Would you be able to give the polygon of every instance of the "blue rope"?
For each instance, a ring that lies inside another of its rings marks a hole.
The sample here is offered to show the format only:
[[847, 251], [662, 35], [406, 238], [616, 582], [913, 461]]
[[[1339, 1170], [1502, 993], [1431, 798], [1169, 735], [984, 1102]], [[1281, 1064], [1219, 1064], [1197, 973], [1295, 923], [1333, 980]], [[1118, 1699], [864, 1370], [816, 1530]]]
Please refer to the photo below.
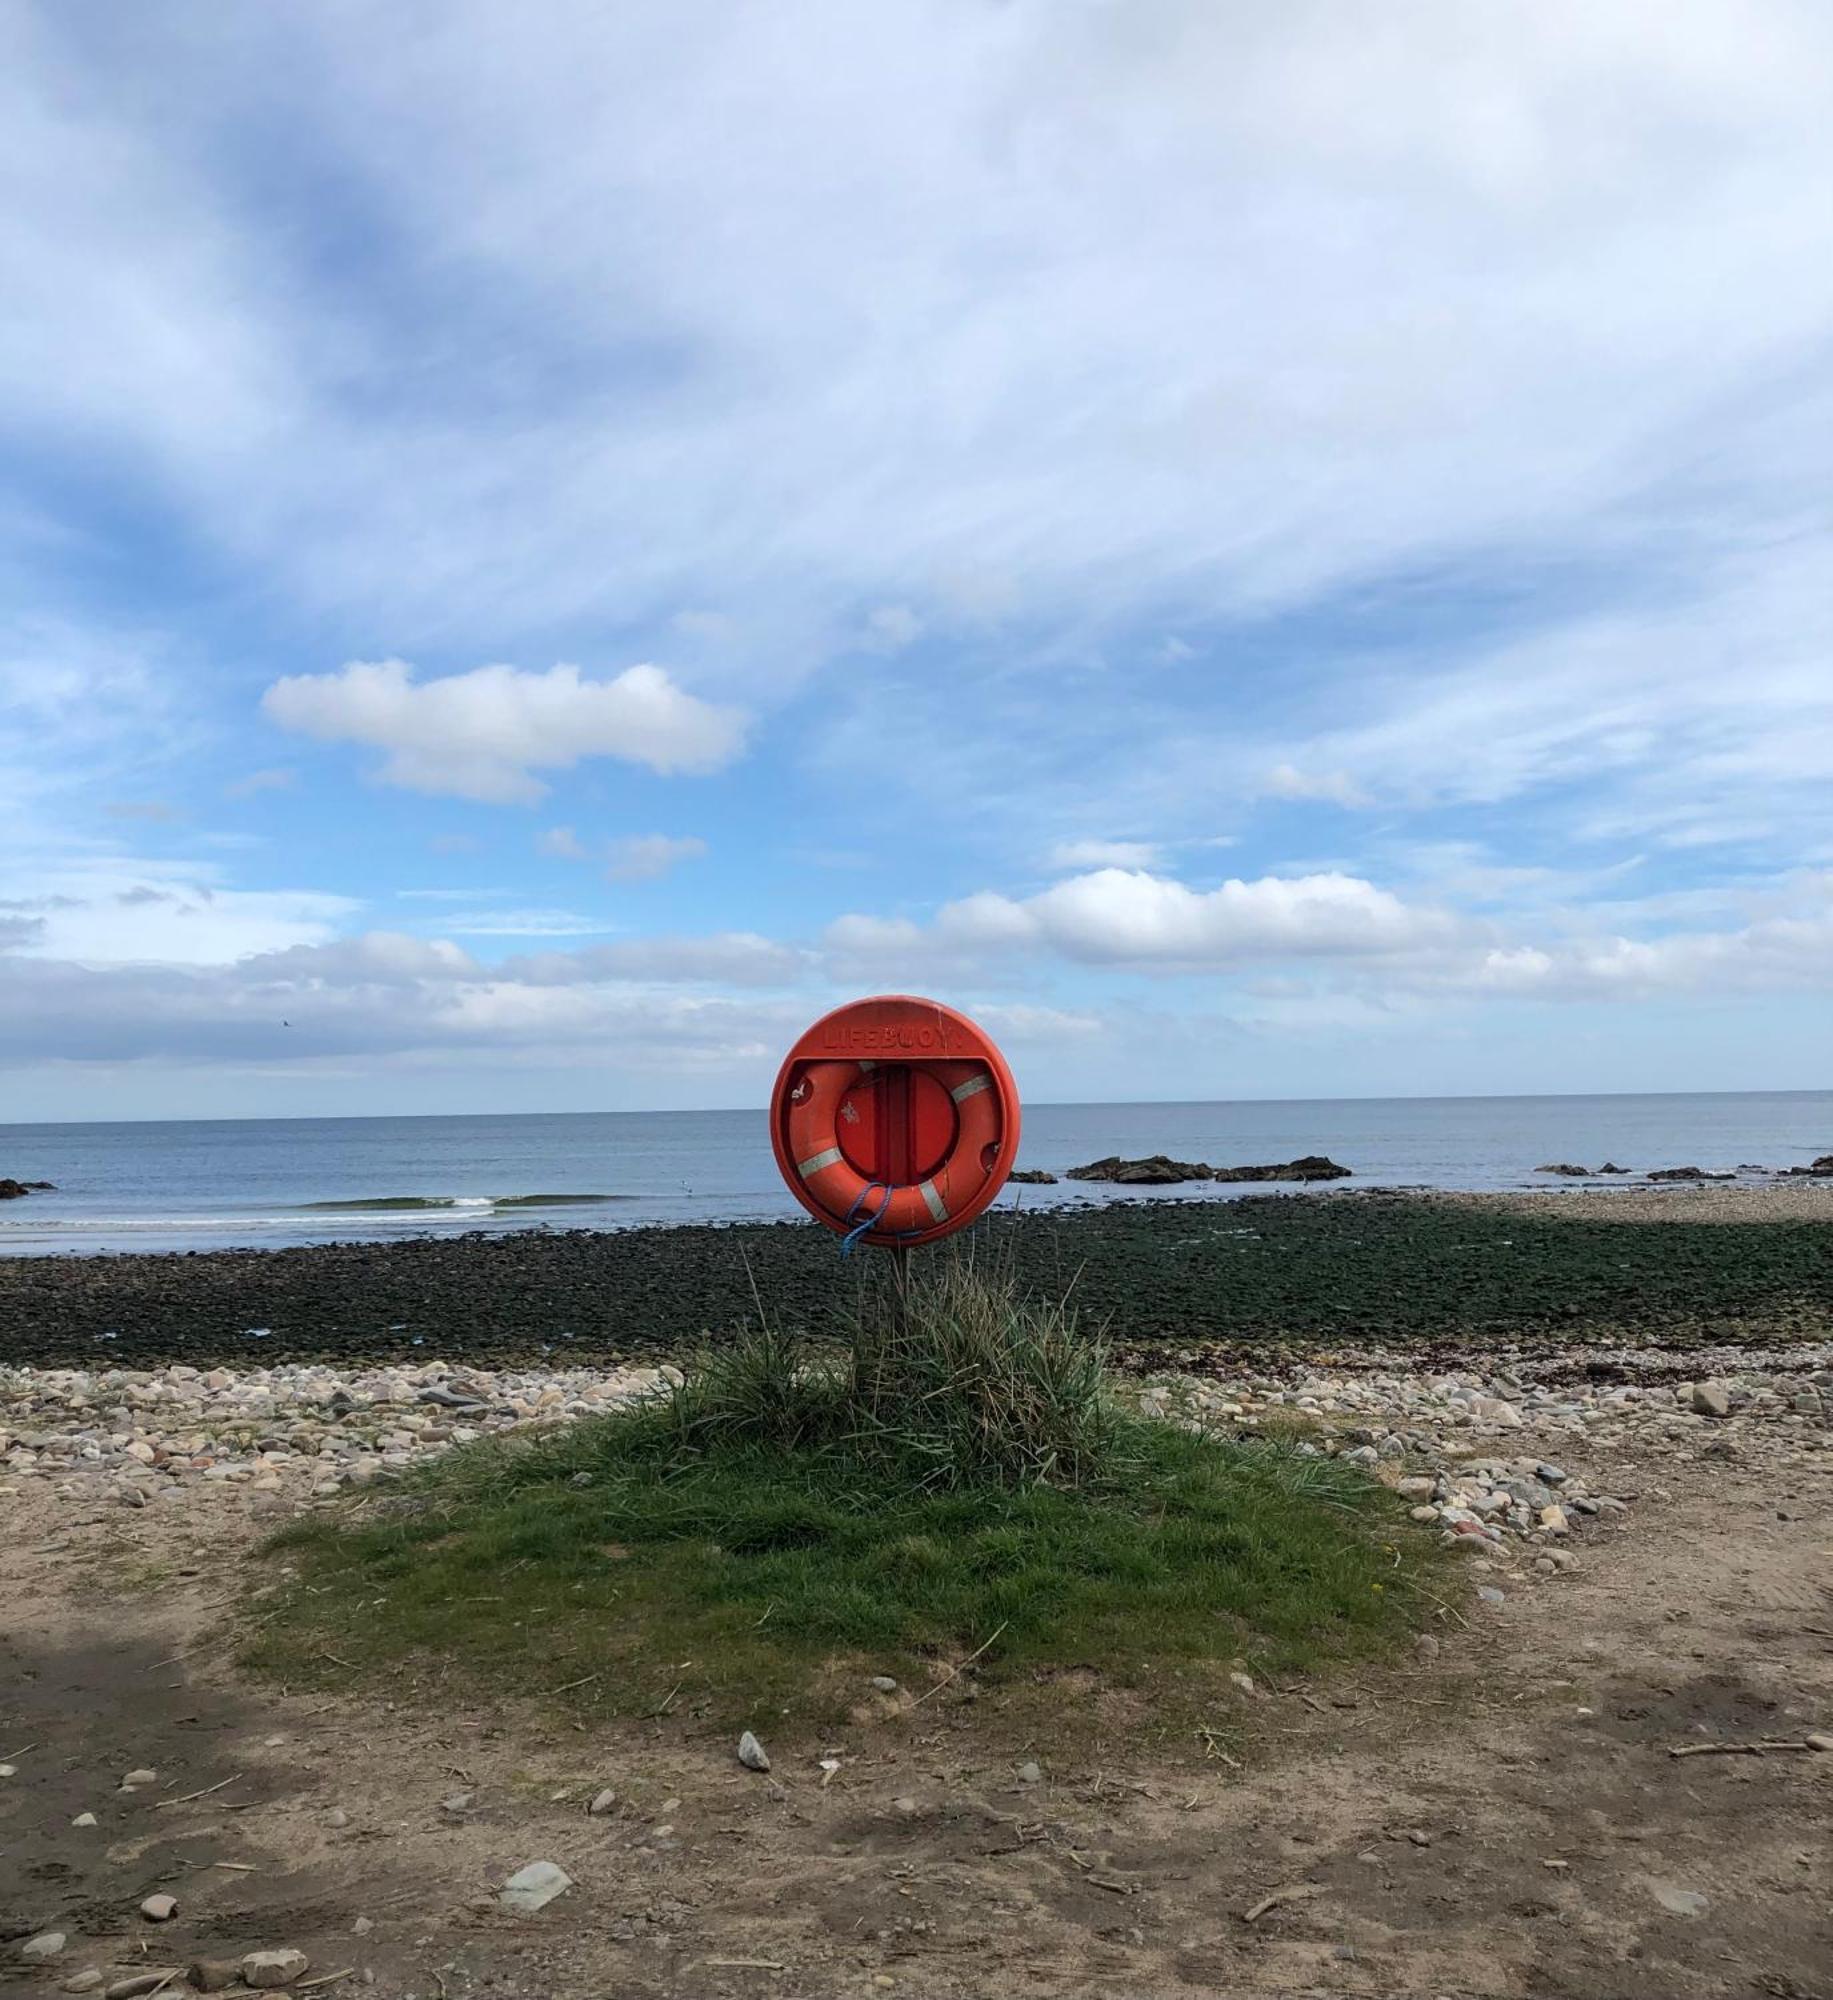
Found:
[[843, 1222], [851, 1222], [874, 1190], [882, 1190], [883, 1198], [877, 1210], [870, 1213], [844, 1236], [839, 1253], [842, 1257], [848, 1256], [857, 1240], [868, 1233], [883, 1216], [891, 1203], [895, 1190], [892, 1184], [872, 1182], [864, 1187], [843, 1218]]

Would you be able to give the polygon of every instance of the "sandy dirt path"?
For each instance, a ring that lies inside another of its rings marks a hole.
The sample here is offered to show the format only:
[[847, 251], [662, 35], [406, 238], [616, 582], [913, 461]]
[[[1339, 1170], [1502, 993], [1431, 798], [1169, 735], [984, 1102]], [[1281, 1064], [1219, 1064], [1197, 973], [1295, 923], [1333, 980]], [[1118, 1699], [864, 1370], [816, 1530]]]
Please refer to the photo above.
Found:
[[[688, 1717], [588, 1730], [527, 1702], [449, 1710], [285, 1692], [238, 1677], [222, 1643], [259, 1525], [229, 1493], [184, 1510], [94, 1512], [31, 1490], [10, 1496], [0, 1559], [0, 1760], [16, 1767], [0, 1784], [0, 1990], [49, 1995], [89, 1967], [113, 1980], [263, 1948], [299, 1947], [321, 1992], [457, 2000], [493, 1993], [598, 2000], [671, 1996], [1016, 1995], [1647, 1996], [1833, 1996], [1833, 1754], [1671, 1756], [1671, 1748], [1833, 1730], [1833, 1468], [1823, 1432], [1762, 1460], [1743, 1455], [1733, 1422], [1694, 1447], [1609, 1466], [1614, 1485], [1640, 1495], [1626, 1522], [1589, 1540], [1571, 1574], [1506, 1573], [1500, 1606], [1463, 1587], [1440, 1625], [1438, 1657], [1243, 1698], [1244, 1768], [1188, 1749], [1144, 1758], [1128, 1751], [1123, 1705], [1058, 1740], [1017, 1739], [995, 1690], [849, 1726], [830, 1745], [781, 1743], [770, 1779], [747, 1773]], [[576, 1886], [536, 1916], [505, 1911], [493, 1893], [510, 1872], [537, 1858], [560, 1863]], [[42, 1968], [19, 1963], [18, 1943], [52, 1929], [69, 1943]], [[155, 1890], [178, 1897], [178, 1917], [155, 1926], [137, 1908]], [[583, 1810], [603, 1786], [619, 1793], [607, 1816]], [[159, 1773], [151, 1787], [117, 1789], [135, 1766]], [[841, 1765], [825, 1788], [816, 1758], [826, 1748]]]

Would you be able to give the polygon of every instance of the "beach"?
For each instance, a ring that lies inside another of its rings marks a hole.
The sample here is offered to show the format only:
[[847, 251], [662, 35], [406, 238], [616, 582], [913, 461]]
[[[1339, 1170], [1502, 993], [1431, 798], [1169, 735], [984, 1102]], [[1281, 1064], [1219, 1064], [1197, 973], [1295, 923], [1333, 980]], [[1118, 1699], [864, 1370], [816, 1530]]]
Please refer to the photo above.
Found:
[[[368, 1974], [385, 1991], [761, 1992], [995, 1995], [1084, 1990], [1091, 1967], [1121, 1992], [1559, 1992], [1700, 2000], [1733, 1990], [1812, 1991], [1826, 1960], [1824, 1829], [1833, 1722], [1820, 1551], [1833, 1492], [1833, 1316], [1826, 1188], [1515, 1198], [1317, 1197], [1108, 1210], [988, 1246], [1105, 1300], [1139, 1295], [1116, 1359], [1147, 1414], [1363, 1466], [1448, 1548], [1434, 1615], [1405, 1658], [1314, 1678], [1245, 1671], [1195, 1739], [1153, 1742], [1124, 1688], [1063, 1680], [1073, 1719], [1041, 1739], [1013, 1705], [1038, 1694], [938, 1662], [933, 1683], [904, 1688], [867, 1658], [836, 1662], [857, 1684], [847, 1716], [816, 1739], [765, 1719], [772, 1773], [745, 1772], [676, 1694], [695, 1668], [668, 1655], [647, 1717], [616, 1722], [589, 1659], [492, 1691], [446, 1680], [430, 1661], [365, 1686], [330, 1649], [281, 1685], [236, 1664], [265, 1616], [248, 1583], [287, 1561], [267, 1538], [328, 1508], [371, 1519], [403, 1476], [472, 1442], [548, 1436], [654, 1389], [675, 1333], [731, 1307], [721, 1254], [806, 1303], [863, 1282], [818, 1229], [551, 1236], [192, 1257], [25, 1260], [0, 1270], [0, 1492], [9, 1705], [0, 1830], [59, 1871], [30, 1904], [60, 1968], [104, 1991], [253, 1952], [282, 1953], [298, 1985]], [[538, 1919], [505, 1910], [498, 1884], [533, 1865], [570, 1885]], [[151, 1888], [178, 1906], [155, 1934], [133, 1907]]]

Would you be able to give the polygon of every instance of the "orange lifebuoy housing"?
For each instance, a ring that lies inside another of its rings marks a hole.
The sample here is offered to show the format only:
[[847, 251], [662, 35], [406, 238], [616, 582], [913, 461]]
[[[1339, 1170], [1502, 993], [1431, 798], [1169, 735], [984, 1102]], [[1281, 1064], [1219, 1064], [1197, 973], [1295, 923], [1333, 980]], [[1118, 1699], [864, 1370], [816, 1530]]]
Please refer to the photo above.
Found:
[[988, 1066], [973, 1062], [927, 1064], [923, 1073], [945, 1088], [956, 1113], [956, 1135], [939, 1162], [921, 1181], [901, 1186], [872, 1181], [849, 1159], [841, 1127], [849, 1111], [858, 1116], [850, 1096], [877, 1065], [843, 1061], [810, 1063], [790, 1094], [787, 1127], [796, 1173], [817, 1194], [822, 1208], [852, 1223], [869, 1222], [871, 1234], [917, 1235], [939, 1228], [974, 1202], [992, 1176], [999, 1150], [1000, 1112]]
[[782, 1177], [802, 1208], [851, 1243], [901, 1250], [937, 1240], [969, 1224], [995, 1199], [1015, 1163], [1021, 1133], [1017, 1087], [1000, 1051], [974, 1022], [943, 1003], [904, 995], [883, 995], [846, 1004], [816, 1022], [799, 1037], [784, 1059], [772, 1097], [771, 1142]]

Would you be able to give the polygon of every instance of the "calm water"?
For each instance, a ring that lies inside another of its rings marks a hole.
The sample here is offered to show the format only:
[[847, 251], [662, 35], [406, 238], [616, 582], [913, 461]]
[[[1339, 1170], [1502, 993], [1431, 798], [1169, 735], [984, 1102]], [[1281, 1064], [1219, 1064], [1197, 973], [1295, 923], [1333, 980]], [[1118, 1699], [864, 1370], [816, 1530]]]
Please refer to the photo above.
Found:
[[[0, 1254], [287, 1244], [435, 1232], [769, 1218], [799, 1214], [777, 1177], [762, 1113], [751, 1111], [0, 1126], [0, 1176], [55, 1181], [57, 1190], [0, 1205]], [[1355, 1183], [1480, 1190], [1550, 1184], [1532, 1171], [1548, 1160], [1629, 1166], [1788, 1167], [1833, 1150], [1833, 1092], [1805, 1093], [1027, 1106], [1021, 1165], [1057, 1170], [1105, 1155], [1158, 1152], [1225, 1165], [1325, 1153], [1355, 1170]], [[1008, 1205], [1137, 1198], [1129, 1192], [1067, 1183], [1056, 1188], [1011, 1187], [1000, 1199]], [[1255, 1192], [1194, 1187], [1195, 1194]]]

